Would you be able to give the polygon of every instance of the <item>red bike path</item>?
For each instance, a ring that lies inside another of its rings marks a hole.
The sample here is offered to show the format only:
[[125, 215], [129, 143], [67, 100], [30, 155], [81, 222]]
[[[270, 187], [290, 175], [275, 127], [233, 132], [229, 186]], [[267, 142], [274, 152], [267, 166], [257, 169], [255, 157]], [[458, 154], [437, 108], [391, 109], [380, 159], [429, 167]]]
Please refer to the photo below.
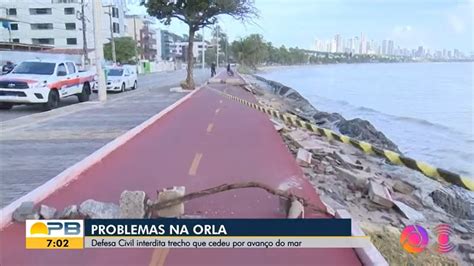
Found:
[[[87, 170], [78, 178], [68, 185], [50, 195], [40, 203], [60, 209], [72, 204], [79, 204], [89, 198], [107, 202], [118, 202], [122, 190], [142, 190], [153, 197], [158, 189], [174, 186], [186, 186], [186, 193], [227, 183], [246, 181], [258, 181], [280, 189], [289, 188], [323, 209], [323, 205], [313, 187], [308, 181], [266, 115], [224, 97], [212, 89], [220, 90], [255, 103], [254, 96], [239, 87], [225, 84], [209, 84], [132, 139]], [[209, 265], [361, 265], [354, 249], [324, 249], [94, 249], [72, 250], [25, 250], [25, 224], [14, 223], [0, 232], [0, 265]], [[258, 189], [245, 189], [226, 192], [194, 200], [185, 204], [185, 213], [211, 218], [283, 218], [278, 211], [278, 198]], [[306, 217], [331, 217], [324, 215], [307, 212]]]

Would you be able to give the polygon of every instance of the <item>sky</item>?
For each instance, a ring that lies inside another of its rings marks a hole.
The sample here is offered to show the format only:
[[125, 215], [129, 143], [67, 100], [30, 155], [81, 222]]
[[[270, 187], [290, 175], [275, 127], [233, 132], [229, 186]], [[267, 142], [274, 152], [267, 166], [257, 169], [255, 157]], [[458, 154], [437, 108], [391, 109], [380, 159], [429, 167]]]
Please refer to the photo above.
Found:
[[[391, 39], [395, 41], [395, 46], [412, 49], [422, 45], [426, 48], [434, 50], [440, 50], [444, 48], [452, 50], [456, 48], [467, 53], [474, 51], [474, 35], [473, 31], [474, 9], [474, 0], [255, 0], [255, 5], [259, 12], [259, 17], [252, 23], [243, 24], [228, 17], [224, 16], [219, 17], [220, 24], [229, 36], [231, 40], [241, 38], [253, 33], [262, 34], [266, 40], [271, 42], [276, 46], [298, 47], [312, 50], [316, 39], [329, 40], [339, 33], [345, 39], [360, 35], [364, 33], [367, 39], [380, 42], [385, 39]], [[179, 21], [173, 21], [170, 26], [158, 25], [163, 29], [167, 29], [179, 34], [187, 33], [187, 26]], [[146, 9], [138, 5], [135, 0], [129, 0], [129, 7], [132, 13], [146, 14]]]

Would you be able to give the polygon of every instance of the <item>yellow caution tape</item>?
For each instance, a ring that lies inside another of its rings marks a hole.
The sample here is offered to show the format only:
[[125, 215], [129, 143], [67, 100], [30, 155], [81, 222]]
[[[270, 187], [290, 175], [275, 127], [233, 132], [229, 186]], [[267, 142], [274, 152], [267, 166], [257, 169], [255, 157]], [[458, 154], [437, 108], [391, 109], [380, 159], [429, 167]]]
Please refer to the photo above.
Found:
[[344, 135], [341, 135], [329, 129], [318, 127], [317, 125], [304, 121], [296, 116], [289, 114], [284, 114], [271, 108], [263, 107], [259, 105], [220, 91], [214, 90], [228, 98], [274, 117], [280, 119], [288, 124], [313, 132], [325, 137], [329, 140], [336, 140], [343, 143], [349, 144], [368, 154], [373, 154], [384, 158], [396, 165], [402, 165], [422, 173], [426, 176], [438, 181], [444, 181], [464, 188], [471, 191], [474, 191], [474, 180], [443, 169], [434, 167], [426, 163], [407, 157], [405, 157], [395, 152], [378, 148], [369, 143], [356, 140]]

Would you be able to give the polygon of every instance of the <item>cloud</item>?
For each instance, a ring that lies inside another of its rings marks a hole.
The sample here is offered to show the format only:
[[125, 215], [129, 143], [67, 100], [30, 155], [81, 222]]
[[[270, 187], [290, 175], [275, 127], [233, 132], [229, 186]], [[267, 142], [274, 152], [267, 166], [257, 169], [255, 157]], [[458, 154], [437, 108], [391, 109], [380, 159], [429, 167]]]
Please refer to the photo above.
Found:
[[465, 29], [465, 25], [463, 21], [460, 17], [453, 14], [449, 14], [451, 15], [448, 15], [448, 22], [450, 26], [454, 32], [459, 34], [464, 33]]

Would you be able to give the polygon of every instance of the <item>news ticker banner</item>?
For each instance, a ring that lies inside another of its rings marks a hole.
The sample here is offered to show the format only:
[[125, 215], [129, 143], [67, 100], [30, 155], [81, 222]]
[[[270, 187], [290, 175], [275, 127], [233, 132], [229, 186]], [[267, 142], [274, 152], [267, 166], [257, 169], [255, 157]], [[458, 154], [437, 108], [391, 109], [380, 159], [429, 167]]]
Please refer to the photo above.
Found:
[[88, 220], [26, 220], [26, 249], [73, 249], [96, 248], [361, 248], [370, 246], [370, 238], [363, 236], [351, 236], [351, 219], [345, 219], [92, 219]]

